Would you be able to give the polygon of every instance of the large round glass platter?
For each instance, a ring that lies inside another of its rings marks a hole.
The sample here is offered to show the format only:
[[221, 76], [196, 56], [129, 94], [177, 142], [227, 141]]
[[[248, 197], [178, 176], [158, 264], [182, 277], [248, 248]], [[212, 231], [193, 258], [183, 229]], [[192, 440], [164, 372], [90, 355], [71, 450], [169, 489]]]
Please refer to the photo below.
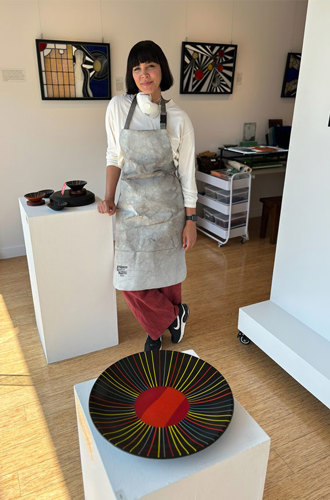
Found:
[[224, 432], [230, 423], [233, 413], [233, 394], [227, 382], [220, 372], [206, 362], [194, 356], [180, 352], [163, 350], [137, 353], [124, 358], [108, 367], [97, 379], [92, 388], [89, 401], [89, 410], [93, 422], [103, 437], [116, 447], [135, 455], [148, 458], [167, 459], [187, 456], [204, 449], [218, 439]]

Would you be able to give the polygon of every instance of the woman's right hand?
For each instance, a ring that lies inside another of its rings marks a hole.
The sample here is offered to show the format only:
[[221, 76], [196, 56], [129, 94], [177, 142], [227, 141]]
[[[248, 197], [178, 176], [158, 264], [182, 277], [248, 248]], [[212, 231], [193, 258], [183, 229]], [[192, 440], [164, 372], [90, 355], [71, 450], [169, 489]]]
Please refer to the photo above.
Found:
[[116, 211], [116, 205], [114, 202], [114, 200], [104, 200], [98, 203], [98, 212], [102, 214], [114, 215]]

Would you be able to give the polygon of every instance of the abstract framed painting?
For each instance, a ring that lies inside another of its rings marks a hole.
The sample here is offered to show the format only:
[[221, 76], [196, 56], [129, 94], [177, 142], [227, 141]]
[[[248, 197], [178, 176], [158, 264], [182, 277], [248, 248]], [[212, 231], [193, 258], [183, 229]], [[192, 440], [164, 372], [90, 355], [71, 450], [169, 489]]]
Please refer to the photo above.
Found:
[[237, 52], [237, 45], [231, 45], [215, 43], [182, 42], [181, 64], [180, 89], [180, 94], [231, 94], [233, 91], [233, 85]]
[[288, 53], [287, 58], [281, 93], [281, 97], [295, 97], [296, 95], [297, 86], [300, 67], [301, 57], [301, 53]]
[[109, 100], [111, 96], [110, 59], [110, 45], [106, 43], [82, 42], [36, 39], [36, 45], [39, 73], [41, 96], [43, 100]]

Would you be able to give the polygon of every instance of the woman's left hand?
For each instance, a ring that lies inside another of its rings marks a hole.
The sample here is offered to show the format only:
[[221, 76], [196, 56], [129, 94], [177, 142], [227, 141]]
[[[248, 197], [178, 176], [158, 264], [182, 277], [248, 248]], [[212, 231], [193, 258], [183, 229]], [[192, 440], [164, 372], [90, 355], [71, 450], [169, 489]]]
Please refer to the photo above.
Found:
[[197, 238], [197, 234], [196, 223], [192, 221], [186, 221], [186, 223], [183, 232], [183, 247], [185, 251], [189, 250], [193, 247], [195, 243]]

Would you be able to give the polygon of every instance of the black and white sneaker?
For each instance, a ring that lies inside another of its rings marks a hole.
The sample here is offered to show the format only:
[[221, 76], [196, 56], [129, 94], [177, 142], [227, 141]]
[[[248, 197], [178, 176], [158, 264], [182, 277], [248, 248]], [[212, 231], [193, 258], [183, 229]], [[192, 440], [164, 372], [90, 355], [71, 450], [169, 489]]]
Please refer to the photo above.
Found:
[[178, 315], [173, 322], [168, 328], [171, 334], [172, 343], [179, 343], [182, 339], [184, 335], [185, 326], [189, 315], [189, 309], [187, 305], [185, 304], [180, 304], [179, 307], [179, 313]]
[[162, 341], [161, 336], [159, 339], [153, 340], [148, 334], [145, 344], [144, 351], [146, 352], [153, 351], [157, 351], [161, 350], [162, 345]]

